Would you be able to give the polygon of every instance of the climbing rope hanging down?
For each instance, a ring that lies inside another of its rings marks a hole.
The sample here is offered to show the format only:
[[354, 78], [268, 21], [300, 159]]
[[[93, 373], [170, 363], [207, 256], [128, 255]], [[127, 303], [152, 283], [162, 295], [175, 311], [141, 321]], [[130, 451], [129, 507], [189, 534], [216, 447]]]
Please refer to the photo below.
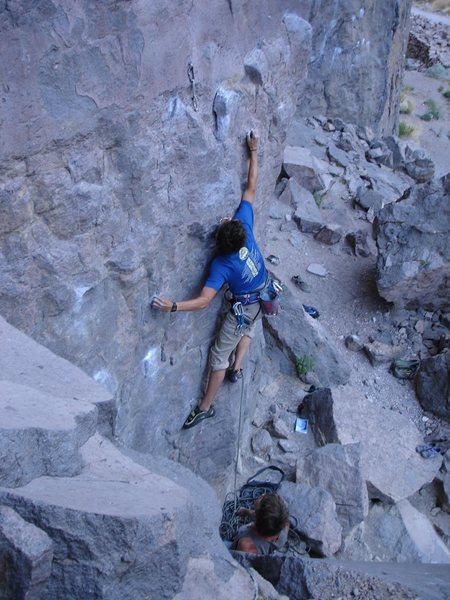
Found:
[[[240, 454], [240, 447], [242, 420], [242, 412], [244, 392], [244, 377], [242, 377], [239, 409], [238, 432], [238, 437], [234, 473], [234, 491], [227, 494], [223, 507], [222, 519], [219, 532], [223, 540], [227, 542], [233, 541], [240, 526], [250, 522], [249, 517], [242, 517], [237, 514], [242, 507], [253, 511], [256, 499], [265, 494], [277, 492], [284, 477], [283, 470], [275, 466], [264, 467], [247, 480], [247, 482], [237, 491], [237, 473]], [[300, 536], [297, 530], [297, 522], [295, 517], [290, 517], [290, 525], [287, 542], [284, 547], [280, 548], [273, 544], [273, 550], [284, 554], [299, 555], [305, 554], [308, 550], [303, 550]], [[265, 471], [279, 475], [279, 481], [259, 480], [255, 479]]]

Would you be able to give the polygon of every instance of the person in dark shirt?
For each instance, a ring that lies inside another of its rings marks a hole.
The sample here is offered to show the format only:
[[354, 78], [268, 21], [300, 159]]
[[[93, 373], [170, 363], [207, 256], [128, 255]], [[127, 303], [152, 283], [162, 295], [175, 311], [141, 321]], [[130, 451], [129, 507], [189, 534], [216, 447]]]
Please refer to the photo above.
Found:
[[233, 543], [232, 549], [244, 552], [267, 555], [283, 547], [287, 540], [289, 525], [289, 512], [287, 506], [280, 496], [275, 493], [265, 494], [257, 499], [255, 503], [255, 510], [242, 509], [237, 513], [241, 516], [253, 519], [251, 523], [240, 527]]

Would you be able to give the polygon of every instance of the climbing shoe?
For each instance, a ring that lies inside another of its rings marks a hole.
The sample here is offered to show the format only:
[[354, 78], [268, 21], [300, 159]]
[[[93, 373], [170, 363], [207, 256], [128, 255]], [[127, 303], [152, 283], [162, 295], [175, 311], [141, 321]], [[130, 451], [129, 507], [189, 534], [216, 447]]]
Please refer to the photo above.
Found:
[[303, 307], [306, 313], [310, 315], [311, 317], [316, 319], [317, 318], [321, 315], [320, 314], [319, 312], [315, 307], [306, 305], [303, 304]]
[[311, 290], [309, 285], [298, 275], [294, 275], [291, 279], [292, 282], [300, 289], [306, 293], [309, 293]]
[[237, 370], [231, 369], [229, 369], [227, 373], [227, 377], [230, 382], [235, 383], [243, 377], [243, 370], [241, 369]]
[[215, 410], [212, 405], [207, 411], [202, 411], [197, 405], [190, 413], [184, 423], [182, 429], [186, 429], [190, 428], [194, 426], [204, 419], [212, 417], [215, 415]]

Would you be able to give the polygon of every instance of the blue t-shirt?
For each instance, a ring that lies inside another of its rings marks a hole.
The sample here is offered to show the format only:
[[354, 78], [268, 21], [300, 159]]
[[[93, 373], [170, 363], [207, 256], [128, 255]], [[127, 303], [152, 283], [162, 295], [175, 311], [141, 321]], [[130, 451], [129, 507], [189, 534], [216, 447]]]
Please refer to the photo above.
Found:
[[231, 292], [237, 295], [248, 293], [262, 287], [267, 278], [267, 271], [264, 264], [264, 259], [254, 238], [253, 231], [253, 209], [251, 203], [243, 198], [233, 218], [242, 222], [246, 233], [246, 245], [237, 252], [216, 257], [211, 263], [209, 275], [205, 283], [205, 287], [209, 287], [218, 291], [226, 282], [229, 286]]

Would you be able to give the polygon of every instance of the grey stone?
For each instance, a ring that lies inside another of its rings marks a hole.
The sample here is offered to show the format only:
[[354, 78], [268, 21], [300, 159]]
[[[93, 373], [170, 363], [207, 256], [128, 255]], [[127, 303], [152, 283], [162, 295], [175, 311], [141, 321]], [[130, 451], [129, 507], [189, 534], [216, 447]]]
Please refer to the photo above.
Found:
[[[393, 502], [409, 497], [427, 483], [433, 480], [440, 468], [441, 460], [424, 460], [415, 450], [415, 446], [423, 443], [422, 435], [408, 417], [395, 411], [381, 408], [370, 402], [353, 388], [348, 386], [346, 388], [322, 389], [309, 394], [305, 400], [305, 412], [317, 444], [337, 443], [346, 444], [361, 442], [361, 462], [370, 497]], [[367, 422], [371, 422], [371, 436], [367, 435]], [[396, 443], [391, 443], [394, 438]]]
[[287, 146], [284, 151], [283, 162], [284, 169], [288, 176], [295, 179], [300, 185], [312, 193], [322, 190], [327, 189], [332, 179], [330, 172], [330, 168], [328, 163], [314, 156], [308, 148]]
[[384, 199], [382, 195], [378, 192], [374, 190], [365, 188], [363, 185], [358, 188], [356, 199], [359, 205], [367, 210], [371, 208], [377, 210], [383, 207], [384, 203]]
[[270, 68], [266, 57], [264, 53], [261, 49], [255, 48], [244, 58], [244, 66], [246, 73], [253, 83], [261, 86], [267, 82]]
[[275, 437], [284, 439], [288, 439], [292, 433], [292, 429], [290, 429], [286, 422], [280, 417], [275, 417], [272, 422], [273, 433]]
[[75, 415], [77, 410], [76, 406], [79, 400], [81, 407], [80, 414], [85, 413], [89, 404], [98, 408], [98, 426], [102, 431], [111, 432], [114, 407], [112, 395], [78, 368], [66, 360], [57, 356], [43, 346], [37, 343], [32, 339], [12, 326], [0, 316], [0, 344], [2, 348], [7, 350], [0, 353], [0, 371], [3, 380], [7, 380], [11, 384], [26, 387], [30, 390], [36, 390], [38, 396], [53, 397], [55, 404], [60, 399], [63, 404], [72, 405], [69, 410], [70, 414]]
[[415, 186], [409, 198], [399, 203], [386, 206], [378, 213], [374, 223], [374, 230], [378, 249], [377, 270], [377, 284], [379, 292], [382, 297], [398, 306], [413, 309], [420, 307], [431, 310], [441, 309], [445, 311], [450, 301], [450, 207], [447, 194], [443, 188], [443, 181], [434, 180], [427, 184]]
[[340, 556], [351, 560], [359, 557], [359, 548], [364, 545], [370, 561], [375, 556], [383, 562], [439, 563], [450, 564], [450, 552], [434, 530], [430, 521], [420, 512], [412, 506], [408, 500], [404, 499], [391, 506], [376, 505], [371, 508], [368, 519], [345, 540]]
[[12, 509], [5, 506], [0, 506], [0, 551], [1, 577], [1, 598], [20, 600], [39, 600], [44, 597], [52, 566], [53, 552], [52, 541], [46, 533], [33, 525], [25, 521]]
[[79, 449], [96, 430], [97, 411], [94, 405], [86, 402], [54, 397], [23, 385], [0, 379], [0, 410], [2, 417], [0, 428], [0, 485], [11, 487], [20, 486], [41, 475], [64, 476], [71, 476], [80, 472], [82, 465]]
[[369, 244], [368, 235], [366, 231], [358, 230], [357, 231], [351, 232], [346, 235], [346, 240], [350, 245], [355, 255], [356, 256], [365, 258], [371, 256], [372, 252]]
[[294, 207], [295, 211], [293, 215], [293, 219], [301, 231], [307, 233], [315, 233], [322, 227], [323, 221], [322, 213], [317, 205], [313, 196], [306, 188], [300, 186], [295, 179], [290, 178], [283, 195], [289, 195], [290, 199], [290, 204]]
[[420, 366], [415, 378], [415, 386], [417, 397], [422, 407], [436, 415], [445, 418], [450, 418], [450, 352], [448, 351], [426, 359], [421, 361]]
[[[227, 550], [220, 539], [217, 525], [220, 520], [220, 509], [213, 491], [207, 484], [179, 465], [166, 460], [131, 453], [134, 460], [122, 453], [103, 437], [95, 435], [82, 449], [85, 466], [83, 472], [74, 477], [41, 477], [20, 488], [0, 488], [0, 503], [14, 507], [21, 517], [45, 531], [53, 541], [54, 554], [47, 594], [48, 598], [83, 598], [89, 589], [90, 596], [112, 600], [143, 596], [161, 598], [187, 598], [194, 585], [207, 597], [204, 584], [197, 579], [207, 582], [208, 594], [220, 595], [220, 590], [229, 585], [234, 597], [254, 598], [254, 587], [248, 575], [230, 563]], [[196, 525], [195, 537], [191, 534], [193, 521]]]
[[324, 382], [333, 382], [341, 384], [347, 382], [350, 374], [349, 367], [340, 355], [334, 343], [317, 320], [312, 319], [304, 312], [301, 301], [287, 288], [283, 292], [283, 302], [282, 306], [283, 314], [283, 319], [264, 319], [264, 326], [266, 330], [274, 339], [288, 359], [295, 365], [297, 357], [310, 356], [313, 361], [315, 373], [322, 385], [331, 385]]
[[341, 544], [341, 537], [342, 529], [336, 518], [336, 506], [330, 494], [324, 490], [317, 487], [313, 487], [300, 483], [283, 482], [278, 492], [288, 505], [290, 515], [297, 519], [297, 529], [302, 537], [310, 546], [316, 552], [323, 556], [331, 556], [338, 550]]
[[340, 240], [342, 236], [342, 227], [338, 224], [332, 223], [328, 223], [321, 228], [314, 236], [316, 240], [320, 242], [328, 245], [332, 245], [337, 244]]
[[333, 162], [339, 166], [344, 168], [348, 166], [350, 162], [350, 159], [346, 152], [345, 152], [333, 144], [330, 144], [327, 148], [327, 155], [329, 160]]
[[311, 263], [307, 268], [307, 272], [316, 275], [320, 277], [326, 277], [328, 273], [326, 267], [320, 264], [316, 263]]
[[396, 346], [375, 340], [375, 341], [364, 344], [364, 350], [373, 366], [379, 365], [388, 362], [392, 362], [394, 359], [399, 358], [404, 354], [405, 350], [402, 346]]
[[259, 429], [252, 437], [251, 443], [252, 449], [255, 454], [261, 458], [266, 459], [271, 455], [273, 445], [272, 439], [269, 433], [266, 429]]
[[353, 527], [363, 521], [368, 514], [369, 508], [368, 494], [365, 479], [362, 472], [360, 443], [343, 445], [335, 444], [328, 444], [314, 451], [297, 463], [297, 481], [302, 481], [313, 487], [319, 487], [330, 493], [336, 504], [337, 517], [343, 528], [343, 535], [348, 534]]
[[363, 349], [363, 344], [360, 338], [356, 335], [350, 335], [345, 337], [345, 346], [350, 350], [354, 352], [357, 352]]
[[294, 453], [298, 451], [298, 446], [294, 441], [287, 439], [280, 439], [278, 442], [279, 447], [286, 453]]
[[409, 145], [407, 145], [404, 152], [404, 163], [406, 172], [416, 181], [420, 183], [426, 182], [432, 179], [434, 175], [435, 169], [434, 163], [424, 149], [420, 148], [413, 148]]
[[222, 88], [219, 88], [216, 93], [213, 104], [213, 111], [215, 115], [216, 123], [215, 136], [220, 141], [224, 141], [233, 130], [233, 123], [238, 104], [239, 98], [238, 94], [235, 91]]

